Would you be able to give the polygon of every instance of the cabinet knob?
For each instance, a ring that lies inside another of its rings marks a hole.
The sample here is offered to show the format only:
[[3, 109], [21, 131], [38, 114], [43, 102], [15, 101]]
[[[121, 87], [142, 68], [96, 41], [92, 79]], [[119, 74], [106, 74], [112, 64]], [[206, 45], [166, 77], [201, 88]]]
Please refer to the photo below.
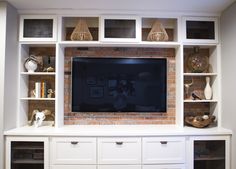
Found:
[[122, 145], [124, 143], [120, 141], [115, 143], [118, 145]]
[[160, 141], [161, 145], [162, 143], [163, 145], [169, 143], [166, 141]]
[[77, 145], [78, 143], [78, 141], [71, 141], [72, 146], [73, 145]]

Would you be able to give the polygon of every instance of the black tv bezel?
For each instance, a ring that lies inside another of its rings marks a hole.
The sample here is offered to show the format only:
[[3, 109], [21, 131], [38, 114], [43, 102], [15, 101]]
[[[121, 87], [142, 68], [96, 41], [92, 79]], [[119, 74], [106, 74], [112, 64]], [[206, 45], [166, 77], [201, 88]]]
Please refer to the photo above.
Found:
[[[71, 104], [70, 103], [71, 108], [71, 112], [76, 113], [112, 113], [154, 113], [163, 114], [167, 113], [168, 105], [168, 69], [168, 62], [166, 57], [104, 57], [100, 58], [98, 57], [94, 57], [82, 56], [84, 57], [78, 56], [73, 56], [75, 57], [71, 57], [71, 90], [70, 94]], [[138, 59], [153, 60], [151, 59], [158, 60], [165, 60], [166, 64], [165, 65], [166, 75], [165, 82], [166, 80], [165, 91], [166, 95], [165, 100], [166, 105], [165, 106], [165, 111], [129, 111], [73, 111], [73, 100], [72, 102], [73, 96], [72, 98], [73, 92], [73, 76], [73, 59], [76, 59], [74, 58], [79, 59], [118, 59], [135, 59], [140, 60]]]

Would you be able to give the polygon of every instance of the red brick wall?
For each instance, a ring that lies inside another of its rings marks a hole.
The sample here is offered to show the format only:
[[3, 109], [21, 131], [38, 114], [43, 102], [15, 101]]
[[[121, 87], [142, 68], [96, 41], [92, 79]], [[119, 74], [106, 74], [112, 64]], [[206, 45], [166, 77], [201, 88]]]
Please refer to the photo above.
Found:
[[[86, 125], [93, 124], [175, 124], [175, 119], [176, 115], [175, 106], [176, 87], [175, 82], [175, 49], [148, 48], [97, 48], [65, 48], [65, 63], [64, 86], [64, 121], [65, 125], [78, 124]], [[75, 56], [84, 57], [134, 57], [157, 58], [161, 57], [167, 58], [168, 64], [168, 71], [167, 78], [168, 82], [167, 91], [167, 113], [147, 113], [149, 112], [142, 113], [138, 113], [134, 112], [130, 113], [117, 113], [111, 112], [107, 113], [99, 113], [93, 112], [89, 113], [77, 112], [71, 112], [71, 57]]]

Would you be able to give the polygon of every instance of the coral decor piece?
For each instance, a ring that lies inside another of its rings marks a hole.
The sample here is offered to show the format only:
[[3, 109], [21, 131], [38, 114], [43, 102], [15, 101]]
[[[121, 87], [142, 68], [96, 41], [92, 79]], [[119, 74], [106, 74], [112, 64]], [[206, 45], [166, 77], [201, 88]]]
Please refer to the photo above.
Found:
[[147, 38], [148, 41], [168, 41], [169, 38], [167, 33], [165, 29], [161, 23], [160, 21], [156, 20], [153, 25], [151, 30], [148, 35]]
[[74, 41], [92, 41], [93, 39], [93, 38], [89, 30], [87, 25], [86, 20], [82, 19], [81, 18], [78, 22], [78, 23], [73, 31], [71, 35], [71, 40]]

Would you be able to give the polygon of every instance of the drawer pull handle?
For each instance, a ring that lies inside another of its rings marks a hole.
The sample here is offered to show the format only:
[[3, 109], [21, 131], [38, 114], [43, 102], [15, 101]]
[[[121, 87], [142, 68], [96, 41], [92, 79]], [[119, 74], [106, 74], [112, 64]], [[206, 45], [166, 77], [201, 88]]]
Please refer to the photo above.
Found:
[[122, 145], [124, 143], [122, 142], [116, 142], [117, 145]]
[[78, 141], [72, 141], [71, 144], [73, 145], [77, 145], [78, 143]]
[[164, 145], [165, 144], [167, 144], [167, 141], [160, 141], [160, 143]]

